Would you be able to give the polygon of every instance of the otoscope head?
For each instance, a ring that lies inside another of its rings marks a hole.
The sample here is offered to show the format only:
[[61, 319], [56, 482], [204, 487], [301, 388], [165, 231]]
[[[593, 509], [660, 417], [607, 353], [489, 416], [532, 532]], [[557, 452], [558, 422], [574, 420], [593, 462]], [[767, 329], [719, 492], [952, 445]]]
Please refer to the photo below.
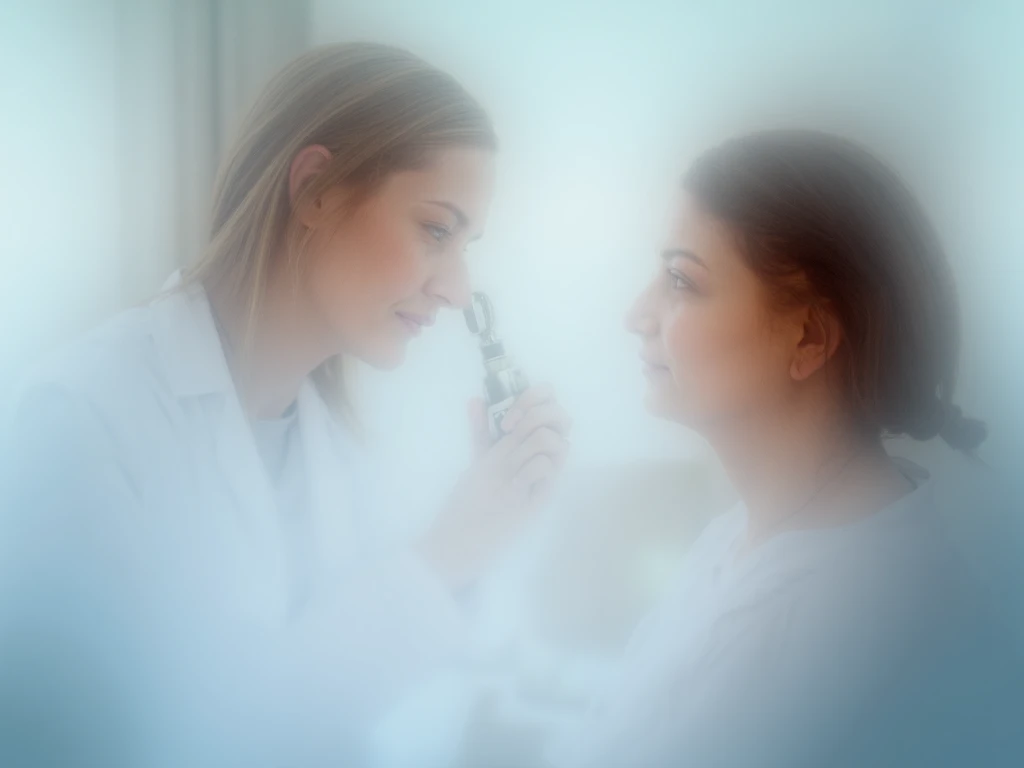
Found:
[[481, 292], [473, 292], [471, 301], [471, 305], [464, 310], [464, 315], [467, 326], [471, 333], [477, 335], [480, 339], [481, 346], [486, 346], [495, 343], [494, 330], [495, 318], [493, 306], [487, 295]]

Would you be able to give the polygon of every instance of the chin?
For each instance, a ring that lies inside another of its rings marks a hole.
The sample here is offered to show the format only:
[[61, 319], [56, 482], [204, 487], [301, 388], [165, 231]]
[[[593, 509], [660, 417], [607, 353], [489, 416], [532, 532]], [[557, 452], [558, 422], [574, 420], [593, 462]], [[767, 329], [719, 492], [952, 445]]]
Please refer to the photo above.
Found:
[[671, 394], [658, 387], [653, 387], [649, 386], [644, 397], [644, 404], [647, 411], [652, 415], [661, 418], [672, 419], [674, 412], [679, 408], [673, 401]]
[[349, 353], [373, 369], [387, 371], [397, 368], [406, 360], [406, 343], [400, 340], [388, 338], [378, 339], [372, 341], [368, 340], [357, 349], [350, 348]]
[[401, 366], [405, 359], [405, 350], [403, 346], [400, 349], [383, 353], [379, 352], [372, 355], [367, 355], [362, 358], [365, 363], [375, 369], [383, 371], [388, 371], [396, 369]]
[[698, 414], [694, 413], [693, 403], [689, 401], [673, 386], [660, 386], [656, 383], [650, 383], [644, 398], [644, 404], [647, 412], [658, 418], [671, 421], [689, 428], [696, 428], [696, 424], [700, 421]]

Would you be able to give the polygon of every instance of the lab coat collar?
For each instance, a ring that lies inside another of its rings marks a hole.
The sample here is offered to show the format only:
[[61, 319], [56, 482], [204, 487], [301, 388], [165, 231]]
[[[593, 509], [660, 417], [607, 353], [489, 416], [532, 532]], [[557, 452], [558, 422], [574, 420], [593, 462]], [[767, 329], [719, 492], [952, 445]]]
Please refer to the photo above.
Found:
[[203, 405], [223, 481], [243, 526], [252, 562], [260, 564], [251, 571], [250, 586], [239, 608], [249, 615], [278, 626], [288, 614], [289, 580], [274, 492], [259, 454], [248, 421], [236, 392], [207, 295], [201, 286], [182, 285], [180, 274], [176, 273], [164, 285], [164, 293], [152, 306], [152, 336], [164, 378], [174, 397], [183, 400], [218, 394], [220, 399]]
[[352, 481], [353, 472], [359, 463], [352, 441], [336, 420], [313, 383], [307, 378], [303, 383], [298, 396], [299, 431], [307, 461], [307, 483], [309, 508], [317, 535], [315, 546], [321, 565], [344, 562], [354, 554], [354, 520], [352, 515], [361, 504]]
[[[182, 286], [178, 272], [163, 286], [166, 292], [154, 306], [153, 339], [173, 396], [184, 399], [214, 394], [224, 395], [212, 426], [220, 466], [245, 519], [254, 546], [261, 552], [262, 572], [270, 585], [255, 610], [275, 622], [288, 614], [288, 577], [280, 530], [280, 518], [275, 495], [236, 391], [207, 295], [201, 286]], [[297, 398], [300, 437], [307, 475], [309, 513], [316, 536], [314, 557], [321, 575], [354, 555], [352, 510], [360, 503], [350, 477], [355, 459], [352, 441], [335, 419], [311, 380], [304, 380]]]
[[197, 285], [183, 286], [180, 272], [175, 272], [163, 286], [164, 293], [153, 305], [153, 339], [168, 383], [174, 396], [181, 398], [232, 392], [234, 385], [208, 298], [203, 288]]

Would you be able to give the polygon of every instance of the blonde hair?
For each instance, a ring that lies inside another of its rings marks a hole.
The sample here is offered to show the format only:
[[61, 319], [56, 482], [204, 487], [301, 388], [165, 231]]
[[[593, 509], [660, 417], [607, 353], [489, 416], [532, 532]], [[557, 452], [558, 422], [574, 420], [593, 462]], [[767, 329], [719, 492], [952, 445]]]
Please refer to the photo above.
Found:
[[[220, 168], [214, 194], [210, 240], [204, 255], [185, 272], [184, 285], [196, 284], [225, 293], [246, 310], [245, 336], [248, 347], [266, 288], [271, 261], [283, 254], [290, 260], [298, 260], [307, 239], [293, 218], [292, 211], [343, 183], [365, 199], [389, 173], [423, 166], [432, 150], [456, 145], [496, 149], [494, 130], [484, 110], [453, 78], [403, 50], [378, 44], [354, 43], [323, 46], [307, 52], [285, 67], [268, 85], [242, 124], [241, 131]], [[303, 147], [322, 144], [333, 155], [328, 167], [301, 191], [293, 207], [288, 191], [292, 160]], [[350, 417], [341, 357], [329, 360], [312, 374], [315, 383], [336, 414]]]

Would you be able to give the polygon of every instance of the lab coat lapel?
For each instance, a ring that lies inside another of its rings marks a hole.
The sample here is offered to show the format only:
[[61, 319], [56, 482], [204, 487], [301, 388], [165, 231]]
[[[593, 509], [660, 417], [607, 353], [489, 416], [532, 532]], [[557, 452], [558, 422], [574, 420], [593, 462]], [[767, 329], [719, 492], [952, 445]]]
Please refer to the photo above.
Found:
[[354, 552], [354, 514], [358, 506], [353, 468], [352, 447], [342, 428], [335, 420], [313, 383], [307, 380], [301, 389], [298, 402], [299, 412], [299, 425], [303, 454], [306, 459], [309, 507], [317, 564], [322, 573], [331, 572], [345, 562]]
[[251, 553], [251, 588], [246, 585], [249, 607], [253, 615], [275, 624], [282, 623], [287, 615], [290, 596], [290, 582], [277, 502], [264, 465], [256, 446], [251, 427], [236, 393], [232, 390], [223, 397], [221, 418], [215, 424], [215, 441], [218, 463], [234, 503], [238, 526]]
[[289, 582], [276, 499], [230, 373], [221, 342], [205, 292], [198, 288], [185, 288], [163, 297], [155, 314], [154, 340], [170, 386], [176, 396], [183, 399], [201, 397], [206, 405], [204, 409], [212, 435], [217, 463], [216, 481], [224, 485], [224, 497], [231, 500], [230, 509], [210, 509], [211, 514], [229, 515], [228, 530], [236, 534], [237, 551], [223, 553], [236, 573], [246, 613], [263, 620], [278, 622], [287, 614]]

